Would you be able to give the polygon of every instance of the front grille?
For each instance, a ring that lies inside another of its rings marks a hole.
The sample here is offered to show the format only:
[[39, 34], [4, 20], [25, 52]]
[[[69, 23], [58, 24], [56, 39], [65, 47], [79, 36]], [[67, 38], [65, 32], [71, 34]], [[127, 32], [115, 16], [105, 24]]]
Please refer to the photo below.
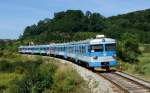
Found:
[[109, 62], [102, 62], [101, 65], [104, 66], [109, 66]]

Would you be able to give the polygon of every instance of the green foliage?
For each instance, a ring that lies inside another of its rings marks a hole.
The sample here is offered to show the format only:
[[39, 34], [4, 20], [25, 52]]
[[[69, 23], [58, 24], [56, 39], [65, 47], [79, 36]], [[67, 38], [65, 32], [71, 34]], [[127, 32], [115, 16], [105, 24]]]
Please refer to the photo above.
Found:
[[15, 80], [11, 82], [13, 84], [9, 87], [8, 92], [11, 93], [32, 93], [30, 92], [35, 93], [40, 93], [45, 90], [43, 89], [49, 88], [52, 83], [52, 74], [50, 73], [54, 73], [54, 72], [56, 68], [56, 66], [52, 64], [51, 65], [49, 64], [45, 65], [47, 64], [40, 65], [42, 64], [40, 63], [44, 61], [40, 59], [39, 60], [23, 62], [14, 62], [12, 63], [15, 69], [14, 68], [15, 73], [23, 74], [23, 73], [25, 74], [23, 78], [21, 79]]
[[[19, 80], [15, 80], [11, 82], [12, 84], [10, 88], [8, 89], [8, 93], [40, 93], [44, 92], [55, 93], [67, 93], [69, 92], [76, 93], [77, 89], [83, 82], [83, 80], [77, 75], [75, 71], [71, 70], [71, 68], [67, 68], [63, 66], [63, 70], [62, 67], [59, 67], [52, 63], [47, 63], [49, 64], [42, 64], [35, 68], [36, 67], [32, 68], [36, 70], [28, 71], [23, 78]], [[81, 90], [82, 92], [82, 89]]]
[[18, 40], [18, 42], [15, 40], [0, 40], [0, 53], [2, 53], [2, 51], [8, 50], [6, 51], [16, 52], [17, 48], [19, 45], [20, 44]]
[[17, 61], [17, 59], [14, 63], [12, 60], [8, 60], [2, 59], [0, 61], [0, 72], [6, 72], [4, 71], [8, 72], [12, 72], [18, 70], [16, 71], [22, 73], [20, 72], [24, 71], [24, 69], [28, 70], [30, 72], [34, 72], [35, 68], [36, 68], [43, 62], [41, 60], [37, 60], [33, 61], [29, 62], [31, 61], [23, 62], [21, 60]]
[[[122, 62], [124, 61], [118, 60], [118, 61], [120, 64], [122, 68], [122, 72], [123, 71], [129, 74], [133, 75], [137, 77], [145, 80], [150, 81], [150, 77], [149, 79], [150, 75], [150, 72], [149, 74], [150, 68], [150, 63], [149, 65], [150, 57], [149, 59], [150, 53], [150, 52], [148, 53], [143, 53], [140, 55], [138, 57], [139, 62], [135, 64], [131, 64], [127, 62]], [[143, 46], [145, 45], [141, 45], [139, 46]]]
[[4, 54], [4, 53], [0, 51], [0, 56], [1, 58]]
[[150, 75], [149, 71], [150, 73], [150, 63], [149, 62], [145, 62], [147, 63], [143, 65], [142, 68], [141, 72], [144, 74]]
[[[132, 34], [136, 34], [134, 33], [138, 34], [138, 37], [136, 38], [139, 38], [140, 42], [145, 43], [150, 43], [149, 40], [150, 42], [150, 29], [149, 31], [150, 26], [149, 21], [150, 23], [149, 15], [150, 17], [149, 12], [150, 14], [150, 9], [145, 10], [139, 11], [138, 11], [126, 14], [116, 16], [110, 17], [109, 17], [107, 21], [109, 21], [106, 23], [109, 23], [108, 29], [113, 25], [117, 25], [118, 29], [119, 27], [118, 31], [121, 31], [118, 33], [122, 33], [127, 32]], [[117, 37], [117, 36], [118, 35], [114, 36]]]
[[[32, 41], [36, 43], [41, 43], [58, 42], [65, 42], [74, 40], [75, 39], [71, 37], [76, 37], [78, 32], [82, 32], [81, 35], [86, 35], [86, 32], [101, 32], [105, 27], [105, 23], [104, 25], [105, 18], [101, 15], [97, 13], [88, 13], [86, 16], [82, 11], [78, 10], [66, 10], [68, 11], [59, 12], [54, 14], [54, 18], [52, 19], [47, 19], [40, 21], [39, 21], [37, 25], [27, 26], [22, 37], [19, 39], [22, 41], [26, 44], [27, 44]], [[86, 38], [90, 38], [92, 36], [91, 34], [90, 37], [86, 36]], [[81, 38], [77, 39], [78, 40]]]
[[[54, 18], [52, 19], [46, 19], [39, 21], [37, 25], [35, 25], [27, 26], [24, 31], [23, 36], [20, 37], [20, 41], [25, 44], [29, 44], [28, 43], [33, 41], [34, 43], [41, 44], [53, 42], [66, 42], [70, 41], [79, 40], [90, 38], [93, 36], [93, 32], [95, 34], [100, 33], [105, 34], [109, 37], [110, 37], [118, 39], [122, 38], [120, 36], [125, 33], [130, 33], [132, 34], [136, 33], [138, 38], [140, 42], [145, 43], [150, 43], [150, 29], [149, 31], [150, 26], [149, 21], [150, 23], [149, 16], [150, 11], [149, 9], [147, 10], [139, 11], [131, 13], [115, 16], [106, 18], [100, 14], [98, 13], [92, 13], [88, 11], [84, 14], [82, 11], [78, 10], [70, 10], [59, 12], [54, 14]], [[92, 35], [87, 36], [87, 33], [90, 34], [90, 31]]]
[[149, 62], [145, 61], [146, 62], [142, 61], [144, 62], [140, 62], [138, 63], [133, 65], [133, 64], [124, 63], [122, 64], [123, 70], [123, 71], [132, 75], [134, 75], [145, 80], [150, 81], [150, 77], [149, 79], [150, 75], [150, 72], [149, 74], [150, 68], [149, 69], [150, 65]]
[[1, 93], [5, 92], [3, 91], [6, 90], [6, 86], [0, 86], [0, 93]]
[[136, 40], [136, 36], [128, 33], [126, 33], [121, 36], [121, 40], [119, 41], [118, 42], [118, 49], [117, 47], [118, 51], [118, 57], [119, 57], [123, 60], [127, 62], [133, 63], [138, 61], [138, 59], [137, 58], [140, 53], [139, 48], [139, 43], [137, 39]]
[[18, 74], [14, 72], [8, 73], [10, 72], [0, 72], [0, 93], [8, 93], [6, 91], [9, 87], [10, 86], [13, 84], [9, 83], [13, 80], [20, 79], [22, 78], [23, 74]]
[[[82, 87], [80, 86], [86, 86], [81, 84], [83, 84], [83, 82], [82, 78], [78, 75], [75, 73], [77, 72], [68, 67], [66, 67], [63, 65], [61, 65], [61, 67], [57, 69], [56, 73], [53, 75], [53, 79], [54, 81], [52, 86], [51, 89], [45, 91], [44, 93], [82, 93], [83, 91]], [[69, 69], [71, 70], [68, 70]]]
[[35, 71], [33, 74], [33, 72], [29, 72], [23, 79], [16, 81], [13, 82], [14, 86], [13, 84], [13, 87], [10, 88], [11, 93], [41, 93], [45, 89], [50, 87], [52, 83], [52, 78], [50, 74], [46, 75], [47, 74], [43, 74], [39, 72]]
[[[82, 90], [82, 88], [80, 88], [84, 83], [82, 79], [78, 76], [78, 74], [70, 68], [62, 64], [56, 63], [57, 61], [52, 59], [46, 58], [48, 59], [44, 58], [31, 56], [16, 56], [16, 58], [14, 58], [7, 56], [7, 60], [2, 57], [0, 59], [0, 92], [3, 93], [43, 93], [41, 92], [48, 93], [58, 93], [62, 92], [67, 93], [70, 91], [73, 93], [80, 93], [85, 92], [85, 86]], [[63, 68], [63, 69], [60, 68], [64, 67]]]
[[12, 71], [13, 67], [13, 65], [9, 62], [6, 60], [0, 60], [0, 72], [7, 71]]
[[92, 38], [96, 36], [96, 33], [92, 32], [85, 32], [87, 33], [83, 32], [79, 32], [75, 33], [73, 37], [72, 36], [73, 40], [77, 41], [82, 40], [84, 40], [88, 38]]
[[140, 46], [140, 50], [145, 53], [149, 53], [150, 51], [150, 44], [141, 44]]

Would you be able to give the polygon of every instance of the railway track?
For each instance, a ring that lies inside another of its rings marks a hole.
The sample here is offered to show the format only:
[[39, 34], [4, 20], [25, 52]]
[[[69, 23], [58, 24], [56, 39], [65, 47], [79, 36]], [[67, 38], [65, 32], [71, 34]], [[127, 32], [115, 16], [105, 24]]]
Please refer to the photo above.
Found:
[[120, 89], [123, 91], [120, 93], [150, 93], [150, 83], [136, 78], [127, 74], [119, 72], [111, 72], [107, 73], [96, 73], [108, 80]]

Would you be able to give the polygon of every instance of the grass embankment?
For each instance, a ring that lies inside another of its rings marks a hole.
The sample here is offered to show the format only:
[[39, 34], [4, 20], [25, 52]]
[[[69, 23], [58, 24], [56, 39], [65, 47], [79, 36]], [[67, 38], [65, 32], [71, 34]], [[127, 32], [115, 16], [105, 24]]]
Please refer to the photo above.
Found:
[[90, 91], [87, 87], [87, 85], [82, 78], [78, 75], [76, 71], [69, 67], [64, 64], [58, 63], [56, 60], [48, 58], [50, 59], [48, 59], [40, 57], [30, 56], [25, 56], [15, 55], [15, 53], [1, 53], [0, 58], [0, 93], [90, 93]]
[[143, 79], [147, 81], [150, 81], [150, 45], [146, 44], [147, 45], [141, 45], [140, 48], [142, 52], [142, 53], [138, 58], [139, 62], [133, 63], [133, 64], [125, 62], [122, 62], [120, 61], [122, 69], [122, 71], [126, 72], [127, 73], [135, 76], [139, 78]]

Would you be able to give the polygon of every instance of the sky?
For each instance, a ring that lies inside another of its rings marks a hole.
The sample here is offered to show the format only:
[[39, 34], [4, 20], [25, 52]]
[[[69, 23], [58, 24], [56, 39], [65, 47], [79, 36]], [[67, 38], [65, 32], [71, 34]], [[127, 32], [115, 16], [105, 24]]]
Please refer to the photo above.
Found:
[[40, 20], [42, 20], [46, 18], [53, 18], [53, 14], [57, 12], [64, 11], [69, 10], [67, 9], [77, 10], [81, 10], [85, 12], [86, 11], [97, 12], [105, 16], [106, 17], [112, 16], [120, 14], [124, 14], [129, 12], [147, 9], [150, 8], [150, 0], [0, 0], [0, 39], [18, 39], [20, 35], [22, 35], [25, 28], [25, 27], [30, 25], [35, 24]]

